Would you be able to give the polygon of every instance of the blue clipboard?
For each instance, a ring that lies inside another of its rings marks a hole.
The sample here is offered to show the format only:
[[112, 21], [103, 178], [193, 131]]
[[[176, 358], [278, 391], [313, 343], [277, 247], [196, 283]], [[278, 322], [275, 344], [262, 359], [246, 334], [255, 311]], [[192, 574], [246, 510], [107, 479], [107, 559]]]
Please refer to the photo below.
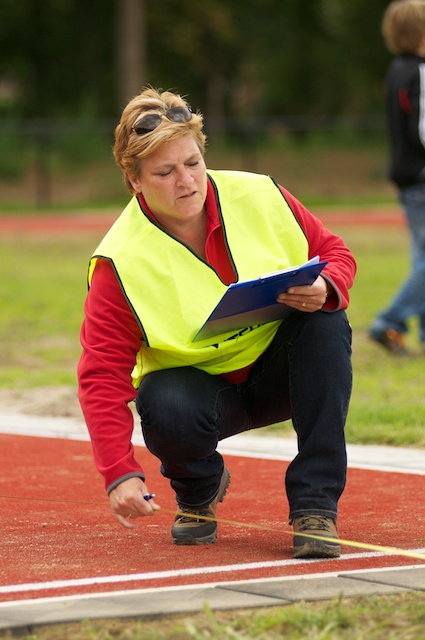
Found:
[[263, 275], [255, 279], [230, 284], [227, 290], [206, 321], [194, 338], [193, 342], [199, 341], [231, 331], [237, 331], [256, 324], [261, 324], [286, 317], [293, 309], [284, 304], [276, 302], [277, 296], [293, 286], [307, 286], [313, 284], [328, 261], [320, 262], [318, 256], [299, 266]]

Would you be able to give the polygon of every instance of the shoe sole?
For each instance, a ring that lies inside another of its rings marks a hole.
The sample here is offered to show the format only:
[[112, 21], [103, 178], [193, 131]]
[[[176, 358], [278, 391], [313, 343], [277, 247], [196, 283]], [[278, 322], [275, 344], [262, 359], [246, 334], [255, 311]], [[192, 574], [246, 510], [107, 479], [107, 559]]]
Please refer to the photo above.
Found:
[[219, 487], [219, 490], [217, 496], [217, 503], [219, 502], [223, 502], [225, 496], [230, 483], [231, 478], [230, 473], [227, 468], [228, 467], [224, 467], [221, 484], [223, 482], [223, 485]]
[[[201, 537], [193, 535], [189, 532], [182, 533], [181, 535], [172, 532], [172, 540], [173, 544], [182, 546], [197, 545], [210, 544], [214, 543], [217, 538], [217, 525], [215, 525], [215, 531], [205, 537]], [[230, 483], [231, 478], [228, 469], [224, 467], [222, 478], [217, 496], [217, 502], [223, 502], [225, 496]], [[196, 527], [194, 527], [195, 531]]]
[[215, 530], [211, 535], [200, 538], [189, 534], [185, 534], [180, 537], [173, 536], [172, 540], [174, 545], [183, 546], [190, 546], [210, 544], [214, 543], [217, 538], [217, 526]]
[[293, 557], [296, 559], [305, 558], [336, 558], [340, 557], [340, 546], [336, 544], [335, 545], [313, 540], [315, 541], [307, 542], [301, 546], [294, 547]]

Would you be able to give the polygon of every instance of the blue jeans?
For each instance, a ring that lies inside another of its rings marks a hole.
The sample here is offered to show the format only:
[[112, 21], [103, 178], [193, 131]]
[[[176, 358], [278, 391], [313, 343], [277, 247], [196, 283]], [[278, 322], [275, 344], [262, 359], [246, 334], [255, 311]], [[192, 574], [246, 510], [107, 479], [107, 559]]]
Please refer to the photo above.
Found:
[[397, 292], [386, 309], [380, 312], [371, 326], [371, 330], [384, 331], [392, 329], [405, 334], [408, 330], [407, 322], [409, 318], [418, 317], [419, 321], [419, 338], [421, 342], [425, 342], [425, 183], [407, 187], [400, 190], [400, 199], [403, 206], [410, 234], [411, 250], [411, 273]]
[[[327, 515], [336, 519], [338, 501], [345, 486], [347, 464], [344, 431], [352, 385], [351, 350], [351, 329], [344, 311], [329, 313], [319, 311], [313, 314], [294, 312], [283, 321], [271, 345], [255, 364], [246, 382], [238, 385], [231, 384], [222, 378], [191, 367], [164, 370], [147, 374], [139, 388], [136, 402], [147, 449], [161, 461], [161, 473], [169, 479], [179, 505], [200, 508], [209, 504], [217, 493], [223, 469], [223, 459], [216, 449], [219, 441], [234, 434], [286, 420], [291, 418], [298, 437], [298, 453], [287, 469], [286, 486], [291, 518], [304, 514]], [[254, 460], [246, 482], [256, 483]]]

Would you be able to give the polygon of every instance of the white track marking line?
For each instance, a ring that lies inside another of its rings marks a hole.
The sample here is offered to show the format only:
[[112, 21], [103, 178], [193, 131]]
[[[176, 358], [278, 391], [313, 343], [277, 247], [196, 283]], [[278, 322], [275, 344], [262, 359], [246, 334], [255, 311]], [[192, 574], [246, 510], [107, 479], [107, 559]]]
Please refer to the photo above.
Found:
[[[423, 565], [406, 565], [397, 567], [354, 569], [341, 571], [304, 574], [293, 576], [280, 576], [268, 578], [252, 579], [244, 579], [232, 581], [210, 582], [168, 586], [143, 588], [128, 590], [120, 590], [104, 592], [94, 592], [82, 594], [76, 594], [64, 596], [48, 596], [37, 599], [37, 601], [47, 604], [62, 603], [83, 600], [95, 600], [101, 598], [123, 597], [128, 598], [129, 594], [132, 596], [173, 592], [197, 589], [207, 589], [225, 587], [230, 587], [242, 584], [246, 585], [251, 584], [278, 582], [288, 582], [301, 579], [308, 580], [335, 578], [349, 576], [353, 574], [376, 573], [404, 570], [408, 571], [423, 570]], [[14, 601], [0, 602], [0, 609], [5, 608], [9, 609], [15, 607], [20, 607], [27, 604], [34, 606], [34, 598], [29, 599], [22, 599]]]
[[[117, 584], [121, 583], [154, 580], [162, 580], [180, 577], [276, 568], [322, 562], [322, 560], [296, 560], [271, 561], [219, 566], [203, 567], [135, 574], [94, 577], [69, 580], [61, 580], [0, 586], [0, 593], [20, 593], [32, 591], [42, 591], [100, 584]], [[425, 466], [421, 463], [425, 456], [425, 451], [416, 451], [417, 459], [412, 462], [411, 456], [415, 454], [415, 449], [409, 450], [410, 455], [406, 457], [406, 450], [393, 447], [347, 445], [348, 452], [353, 451], [351, 468], [417, 475], [425, 475]], [[2, 414], [0, 433], [13, 433], [19, 435], [88, 441], [87, 433], [78, 421], [64, 418], [54, 419], [42, 419], [24, 415], [14, 416]], [[223, 445], [232, 443], [230, 447], [222, 446], [220, 453], [241, 457], [288, 461], [296, 454], [296, 442], [292, 439], [261, 436], [235, 436], [219, 444]], [[377, 551], [373, 552], [348, 554], [332, 561], [338, 563], [347, 560], [373, 558], [395, 555]], [[318, 577], [325, 574], [312, 574], [276, 577], [252, 579], [256, 582], [261, 581]], [[144, 446], [143, 438], [136, 432], [133, 440], [135, 445]], [[363, 458], [362, 452], [367, 452], [367, 463], [358, 461]], [[158, 587], [152, 590], [168, 589], [173, 587]], [[419, 553], [425, 553], [425, 549], [414, 549]], [[391, 569], [401, 569], [407, 566], [391, 567]], [[406, 462], [413, 467], [401, 466]], [[372, 568], [367, 571], [384, 570]], [[216, 583], [206, 583], [211, 587]], [[181, 588], [190, 588], [189, 584]], [[201, 588], [199, 584], [191, 585]], [[334, 575], [333, 572], [325, 575]], [[238, 447], [243, 443], [243, 448]]]
[[[101, 584], [114, 584], [119, 583], [166, 579], [207, 574], [223, 573], [275, 568], [293, 566], [300, 566], [314, 563], [323, 562], [323, 559], [310, 560], [290, 559], [292, 560], [271, 561], [203, 567], [175, 570], [95, 577], [76, 579], [6, 585], [0, 587], [0, 593], [8, 594], [29, 591], [40, 591]], [[344, 555], [331, 561], [336, 565], [347, 560], [373, 558], [394, 555], [383, 552], [369, 552]], [[414, 552], [425, 553], [425, 549], [415, 549]], [[294, 577], [303, 578], [302, 574]]]

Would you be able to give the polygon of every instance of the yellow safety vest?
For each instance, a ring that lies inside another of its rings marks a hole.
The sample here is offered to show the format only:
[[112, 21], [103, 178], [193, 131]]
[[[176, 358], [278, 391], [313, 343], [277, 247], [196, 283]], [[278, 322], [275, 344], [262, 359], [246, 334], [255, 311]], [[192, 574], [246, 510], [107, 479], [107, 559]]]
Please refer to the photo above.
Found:
[[[157, 226], [143, 211], [134, 196], [93, 254], [89, 267], [89, 285], [98, 258], [106, 258], [111, 262], [126, 298], [134, 313], [144, 335], [144, 343], [138, 355], [133, 375], [133, 384], [137, 388], [144, 376], [153, 371], [184, 366], [192, 366], [216, 375], [241, 369], [255, 361], [269, 346], [281, 321], [275, 321], [255, 326], [243, 331], [220, 334], [211, 339], [192, 342], [195, 336], [227, 289], [214, 269], [186, 245]], [[277, 185], [268, 176], [234, 171], [207, 171], [215, 192], [228, 252], [237, 275], [237, 281], [254, 278], [261, 274], [303, 263], [308, 259], [308, 244], [304, 233]]]

